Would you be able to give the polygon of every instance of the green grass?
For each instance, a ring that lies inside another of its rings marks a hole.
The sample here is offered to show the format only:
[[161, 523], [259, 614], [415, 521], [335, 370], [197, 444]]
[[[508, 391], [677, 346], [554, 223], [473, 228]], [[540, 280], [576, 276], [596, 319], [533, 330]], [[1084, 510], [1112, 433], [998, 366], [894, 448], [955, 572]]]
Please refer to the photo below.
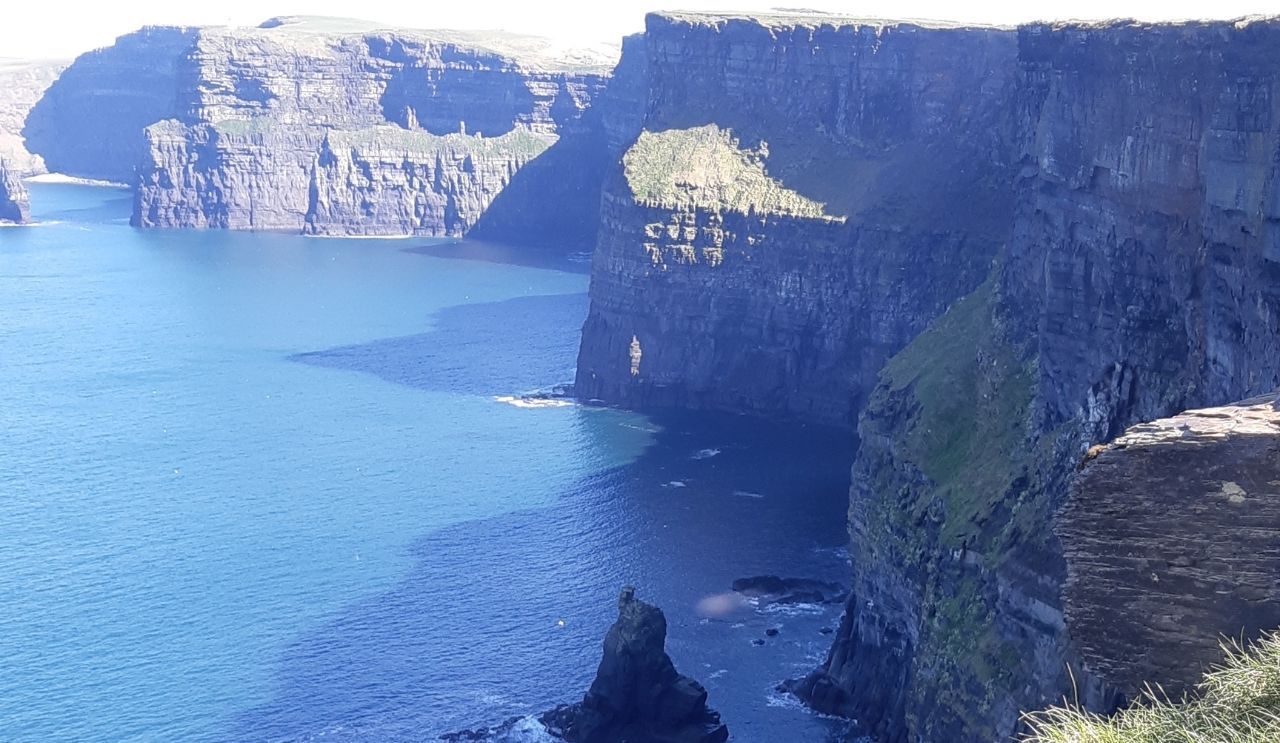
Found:
[[1275, 743], [1280, 740], [1280, 634], [1269, 634], [1246, 649], [1233, 645], [1225, 646], [1226, 658], [1222, 666], [1206, 675], [1195, 696], [1180, 702], [1169, 701], [1157, 693], [1149, 693], [1145, 699], [1109, 718], [1093, 715], [1073, 707], [1050, 709], [1027, 717], [1033, 732], [1024, 739], [1028, 743]]
[[398, 127], [383, 125], [355, 131], [331, 130], [328, 136], [332, 147], [350, 147], [363, 153], [377, 152], [410, 154], [418, 156], [432, 156], [445, 151], [455, 155], [501, 156], [522, 155], [530, 159], [539, 155], [556, 141], [556, 136], [536, 133], [519, 128], [497, 137], [485, 137], [463, 134], [434, 135], [424, 131], [403, 129]]
[[687, 207], [831, 219], [824, 205], [788, 188], [766, 172], [767, 147], [756, 149], [744, 149], [730, 131], [712, 124], [686, 129], [671, 129], [658, 132], [644, 131], [623, 158], [626, 177], [635, 198], [641, 203], [668, 208]]
[[1027, 418], [1034, 391], [1034, 367], [1020, 360], [1019, 354], [994, 331], [992, 313], [996, 291], [993, 277], [975, 292], [960, 300], [885, 366], [882, 379], [889, 394], [910, 393], [918, 403], [918, 416], [904, 436], [906, 454], [936, 486], [935, 492], [946, 510], [940, 536], [943, 545], [954, 549], [967, 541], [974, 547], [983, 522], [1003, 500], [1026, 465]]

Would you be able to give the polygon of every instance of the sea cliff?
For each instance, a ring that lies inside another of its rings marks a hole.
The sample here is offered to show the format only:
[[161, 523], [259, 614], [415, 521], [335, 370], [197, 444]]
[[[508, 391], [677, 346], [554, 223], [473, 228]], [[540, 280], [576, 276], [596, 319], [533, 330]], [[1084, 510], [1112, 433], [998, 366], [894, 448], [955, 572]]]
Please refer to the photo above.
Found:
[[[1178, 682], [1155, 667], [1118, 675], [1096, 650], [1099, 628], [1063, 605], [1067, 584], [1106, 605], [1104, 566], [1062, 516], [1085, 452], [1135, 424], [1263, 393], [1280, 386], [1280, 261], [1275, 247], [1276, 53], [1280, 24], [1263, 18], [1236, 23], [1032, 25], [1018, 29], [939, 27], [824, 17], [651, 15], [645, 42], [647, 102], [640, 132], [607, 179], [577, 381], [582, 395], [628, 406], [713, 408], [858, 425], [861, 444], [853, 474], [850, 519], [854, 585], [845, 618], [824, 667], [789, 686], [818, 709], [858, 718], [878, 740], [955, 742], [1004, 740], [1018, 733], [1020, 715], [1074, 694], [1089, 708], [1106, 712], [1132, 696], [1139, 672], [1151, 683]], [[1210, 520], [1196, 525], [1202, 540], [1231, 541], [1236, 527]], [[1112, 619], [1146, 627], [1160, 619], [1117, 603]], [[1195, 598], [1213, 590], [1209, 580], [1181, 584]], [[1212, 636], [1224, 623], [1188, 629]]]
[[[292, 17], [274, 19], [257, 28], [147, 28], [75, 61], [33, 110], [24, 129], [30, 145], [61, 173], [136, 184], [134, 226], [278, 230], [330, 235], [461, 235], [581, 245], [594, 240], [600, 178], [610, 154], [599, 112], [588, 113], [607, 85], [612, 60], [604, 53], [557, 49], [545, 40], [511, 34], [388, 30], [360, 21]], [[560, 215], [543, 206], [551, 198], [563, 201]]]

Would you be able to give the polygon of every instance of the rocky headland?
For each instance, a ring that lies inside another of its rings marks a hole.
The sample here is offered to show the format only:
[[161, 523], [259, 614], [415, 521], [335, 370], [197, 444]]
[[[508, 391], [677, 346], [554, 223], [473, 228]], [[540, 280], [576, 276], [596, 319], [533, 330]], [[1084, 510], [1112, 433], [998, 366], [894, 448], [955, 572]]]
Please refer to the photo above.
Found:
[[22, 132], [28, 113], [66, 66], [66, 62], [58, 60], [18, 60], [0, 59], [0, 159], [5, 161], [7, 170], [15, 173], [21, 178], [46, 173], [46, 168], [42, 158], [28, 150]]
[[613, 60], [600, 52], [558, 49], [545, 40], [511, 34], [393, 30], [360, 21], [293, 17], [273, 19], [256, 28], [146, 28], [74, 61], [31, 112], [24, 131], [31, 146], [59, 173], [136, 184], [135, 226], [276, 230], [332, 235], [476, 236], [581, 245], [594, 241], [600, 178], [610, 154], [600, 108]]

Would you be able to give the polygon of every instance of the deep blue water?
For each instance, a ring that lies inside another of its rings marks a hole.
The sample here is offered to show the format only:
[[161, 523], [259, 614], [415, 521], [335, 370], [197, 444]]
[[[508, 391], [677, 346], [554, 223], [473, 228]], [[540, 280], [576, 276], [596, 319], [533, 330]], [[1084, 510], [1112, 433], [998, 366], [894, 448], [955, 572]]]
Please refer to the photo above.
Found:
[[[824, 654], [838, 608], [782, 612], [748, 609], [725, 620], [699, 619], [694, 604], [746, 574], [771, 573], [842, 580], [849, 440], [828, 431], [778, 427], [734, 416], [653, 416], [584, 407], [523, 408], [497, 399], [571, 380], [588, 279], [580, 261], [466, 243], [330, 240], [216, 232], [140, 232], [128, 228], [129, 196], [120, 190], [43, 184], [31, 187], [38, 226], [0, 232], [0, 741], [428, 740], [444, 731], [496, 722], [580, 698], [592, 677], [621, 584], [632, 583], [669, 616], [671, 652], [681, 670], [703, 681], [739, 742], [839, 740], [843, 725], [810, 715], [770, 690], [778, 680], [804, 672]], [[775, 625], [783, 631], [760, 648], [750, 643]]]

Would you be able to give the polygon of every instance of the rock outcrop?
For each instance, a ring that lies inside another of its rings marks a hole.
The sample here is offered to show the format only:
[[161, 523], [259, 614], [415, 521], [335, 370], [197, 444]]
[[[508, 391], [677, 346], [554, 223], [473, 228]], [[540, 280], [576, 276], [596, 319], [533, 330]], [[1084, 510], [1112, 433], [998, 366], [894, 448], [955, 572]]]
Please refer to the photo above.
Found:
[[1280, 396], [1273, 394], [1222, 407], [1196, 410], [1134, 427], [1104, 447], [1094, 450], [1058, 518], [1057, 529], [1065, 550], [1068, 572], [1064, 594], [1066, 617], [1085, 663], [1105, 681], [1131, 698], [1139, 697], [1149, 679], [1159, 679], [1164, 691], [1175, 698], [1193, 689], [1208, 668], [1221, 662], [1220, 638], [1252, 638], [1280, 626], [1280, 405]]
[[540, 718], [552, 732], [573, 743], [614, 743], [618, 741], [634, 741], [638, 743], [722, 743], [728, 739], [728, 731], [716, 712], [708, 707], [706, 690], [694, 680], [678, 673], [665, 651], [666, 621], [660, 609], [635, 598], [633, 588], [623, 588], [619, 601], [619, 617], [606, 636], [603, 655], [596, 677], [582, 702], [552, 711]]
[[11, 168], [7, 160], [0, 158], [0, 223], [11, 223], [22, 224], [29, 221], [29, 199], [25, 188], [21, 180], [17, 169]]
[[25, 131], [33, 147], [63, 173], [136, 183], [135, 226], [280, 230], [331, 235], [461, 235], [578, 245], [594, 240], [600, 184], [610, 154], [604, 124], [591, 105], [604, 96], [611, 59], [598, 53], [556, 49], [545, 40], [511, 34], [388, 30], [361, 21], [282, 17], [257, 28], [150, 28], [122, 38], [114, 46], [78, 58], [32, 112]]
[[623, 58], [644, 57], [646, 103], [641, 132], [607, 180], [576, 385], [580, 396], [637, 407], [666, 406], [727, 409], [851, 425], [881, 365], [953, 301], [977, 287], [1008, 232], [1013, 155], [992, 136], [1005, 128], [1007, 89], [1017, 53], [1013, 34], [992, 29], [930, 28], [908, 23], [867, 24], [840, 18], [748, 17], [650, 14], [643, 42], [626, 46]]
[[[634, 587], [623, 587], [618, 602], [619, 616], [608, 632], [596, 677], [581, 703], [562, 706], [537, 716], [536, 727], [570, 743], [723, 743], [728, 740], [728, 730], [716, 712], [707, 705], [707, 691], [696, 681], [678, 673], [665, 650], [667, 623], [661, 610], [634, 597]], [[447, 734], [441, 739], [455, 743], [514, 743], [525, 739], [533, 718], [515, 718], [495, 727]]]

